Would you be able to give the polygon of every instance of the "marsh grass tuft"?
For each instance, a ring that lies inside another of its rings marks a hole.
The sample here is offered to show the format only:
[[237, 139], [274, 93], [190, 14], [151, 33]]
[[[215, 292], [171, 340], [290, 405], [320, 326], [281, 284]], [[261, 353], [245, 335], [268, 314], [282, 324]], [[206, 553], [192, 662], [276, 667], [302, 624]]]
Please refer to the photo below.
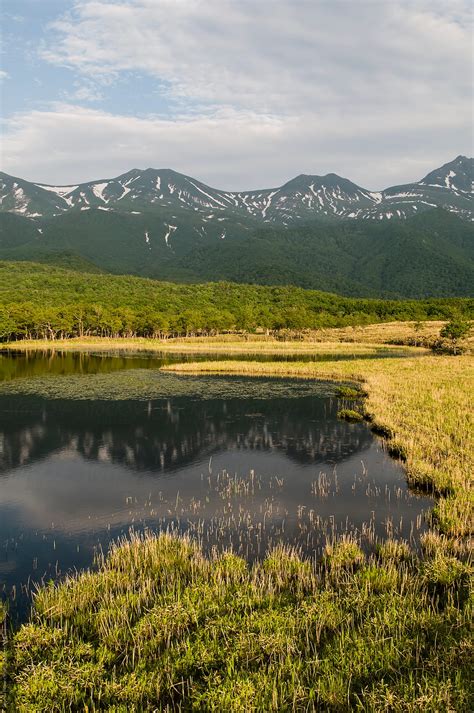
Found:
[[412, 556], [412, 552], [407, 542], [389, 539], [377, 546], [376, 550], [382, 562], [408, 562]]
[[336, 396], [342, 399], [351, 400], [359, 399], [363, 398], [367, 396], [366, 392], [361, 389], [345, 386], [340, 386], [336, 388]]
[[407, 452], [405, 447], [400, 443], [396, 441], [390, 441], [388, 444], [387, 449], [390, 456], [406, 463], [407, 459]]
[[363, 421], [364, 417], [362, 413], [353, 409], [349, 409], [345, 408], [338, 411], [337, 413], [337, 417], [344, 420], [351, 422]]
[[332, 571], [342, 569], [353, 569], [366, 560], [364, 554], [357, 542], [349, 536], [342, 536], [341, 538], [332, 543], [326, 545], [323, 558], [323, 562], [328, 569]]
[[387, 426], [373, 422], [373, 416], [368, 417], [366, 413], [366, 418], [371, 424], [371, 431], [376, 434], [386, 439], [390, 439], [393, 438], [393, 431]]

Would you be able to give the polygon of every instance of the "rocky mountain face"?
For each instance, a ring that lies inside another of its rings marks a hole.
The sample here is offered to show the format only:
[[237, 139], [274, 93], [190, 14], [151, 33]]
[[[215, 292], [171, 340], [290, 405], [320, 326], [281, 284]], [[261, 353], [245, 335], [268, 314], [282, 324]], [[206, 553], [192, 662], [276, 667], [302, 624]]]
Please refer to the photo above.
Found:
[[[277, 188], [252, 191], [232, 192], [212, 188], [195, 179], [168, 169], [134, 169], [120, 176], [76, 185], [56, 186], [29, 182], [0, 173], [0, 210], [14, 213], [30, 218], [50, 218], [69, 212], [95, 209], [107, 212], [113, 211], [132, 214], [174, 212], [170, 217], [178, 221], [183, 212], [193, 211], [196, 231], [204, 232], [210, 224], [221, 223], [221, 236], [225, 237], [225, 223], [229, 220], [247, 221], [284, 226], [307, 224], [313, 220], [336, 218], [370, 220], [404, 219], [434, 207], [441, 207], [464, 218], [472, 218], [472, 182], [474, 171], [474, 160], [459, 155], [455, 160], [430, 173], [419, 182], [391, 187], [379, 192], [369, 191], [333, 173], [322, 176], [302, 174]], [[168, 229], [169, 236], [179, 227], [169, 223], [163, 226]]]

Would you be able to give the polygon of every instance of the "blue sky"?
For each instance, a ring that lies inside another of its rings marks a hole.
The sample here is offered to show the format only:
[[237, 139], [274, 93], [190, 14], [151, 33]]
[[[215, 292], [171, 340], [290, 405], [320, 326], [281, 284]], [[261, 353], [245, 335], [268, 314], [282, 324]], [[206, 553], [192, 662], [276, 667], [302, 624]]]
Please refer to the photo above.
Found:
[[272, 187], [300, 173], [337, 172], [372, 190], [416, 179], [461, 153], [471, 155], [472, 97], [472, 10], [466, 0], [254, 0], [2, 0], [2, 170], [32, 180], [60, 184], [113, 176], [135, 167], [171, 167], [219, 187], [233, 189]]

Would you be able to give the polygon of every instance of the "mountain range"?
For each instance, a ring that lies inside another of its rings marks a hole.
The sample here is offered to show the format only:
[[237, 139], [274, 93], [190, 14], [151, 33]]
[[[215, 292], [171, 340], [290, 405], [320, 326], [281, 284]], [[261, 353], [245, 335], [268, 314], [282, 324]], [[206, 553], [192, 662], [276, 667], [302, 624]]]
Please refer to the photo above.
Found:
[[0, 173], [0, 258], [74, 263], [75, 267], [185, 281], [217, 279], [280, 284], [287, 283], [356, 295], [411, 296], [443, 296], [472, 294], [474, 279], [472, 179], [474, 171], [474, 159], [460, 156], [416, 182], [373, 192], [337, 175], [300, 175], [277, 188], [236, 192], [214, 189], [197, 180], [168, 169], [134, 169], [115, 178], [65, 186], [34, 183]]

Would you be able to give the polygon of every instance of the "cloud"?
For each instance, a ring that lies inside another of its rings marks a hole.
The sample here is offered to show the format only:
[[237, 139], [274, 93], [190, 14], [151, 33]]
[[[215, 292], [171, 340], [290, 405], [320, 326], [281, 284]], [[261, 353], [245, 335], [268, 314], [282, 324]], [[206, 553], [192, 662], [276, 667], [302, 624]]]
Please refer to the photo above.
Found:
[[[97, 102], [94, 112], [81, 106], [53, 105], [46, 109], [15, 114], [7, 123], [4, 153], [5, 170], [43, 181], [70, 182], [117, 174], [134, 166], [172, 167], [220, 187], [234, 189], [276, 185], [301, 172], [320, 173], [334, 171], [372, 189], [419, 178], [429, 170], [461, 153], [469, 153], [472, 120], [470, 59], [471, 49], [470, 3], [464, 0], [357, 0], [263, 0], [77, 0], [72, 11], [53, 22], [40, 52], [43, 61], [71, 69], [73, 79], [60, 95], [73, 105]], [[146, 78], [148, 99], [129, 101], [143, 84], [133, 80]], [[130, 116], [134, 105], [150, 114]], [[113, 105], [106, 103], [116, 83]]]
[[103, 98], [103, 93], [92, 83], [76, 83], [75, 88], [72, 92], [68, 90], [64, 92], [64, 98], [68, 101], [100, 102]]
[[389, 110], [402, 102], [408, 111], [415, 110], [417, 104], [436, 103], [440, 94], [462, 106], [464, 97], [469, 97], [469, 74], [466, 70], [471, 38], [465, 1], [452, 0], [446, 9], [438, 2], [360, 0], [356, 3], [347, 1], [277, 0], [270, 2], [250, 0], [134, 0], [127, 2], [109, 2], [102, 0], [84, 0], [77, 4], [74, 12], [53, 24], [54, 42], [42, 55], [49, 62], [69, 66], [84, 74], [100, 78], [128, 71], [140, 71], [165, 82], [174, 97], [265, 112], [319, 111], [344, 107], [367, 111], [382, 104]]
[[[453, 158], [460, 150], [453, 151], [452, 132], [463, 128], [456, 115], [435, 114], [429, 118], [428, 131], [425, 121], [409, 128], [398, 114], [385, 126], [376, 117], [352, 117], [351, 132], [347, 131], [346, 117], [321, 117], [264, 115], [227, 107], [199, 115], [168, 118], [123, 116], [63, 103], [46, 112], [38, 110], [15, 115], [7, 124], [3, 155], [4, 171], [35, 181], [63, 184], [117, 175], [134, 167], [173, 168], [217, 187], [236, 190], [276, 186], [301, 172], [316, 173], [337, 172], [368, 188], [379, 188], [404, 180], [417, 180], [436, 166]], [[450, 128], [446, 129], [447, 119], [451, 119]]]
[[0, 69], [0, 82], [2, 82], [5, 80], [10, 78], [10, 76], [8, 72]]

